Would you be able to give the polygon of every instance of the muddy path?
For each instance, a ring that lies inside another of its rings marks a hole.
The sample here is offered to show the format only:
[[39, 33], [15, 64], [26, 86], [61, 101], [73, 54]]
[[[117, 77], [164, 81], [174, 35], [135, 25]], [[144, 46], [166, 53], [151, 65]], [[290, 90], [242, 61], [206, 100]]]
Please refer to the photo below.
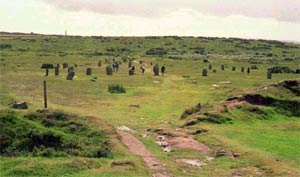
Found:
[[141, 157], [144, 161], [146, 165], [152, 172], [152, 176], [155, 177], [171, 177], [171, 175], [166, 172], [165, 171], [165, 165], [163, 164], [153, 156], [153, 155], [146, 147], [143, 143], [131, 134], [130, 133], [123, 130], [117, 130], [117, 132], [121, 137], [122, 141], [128, 148], [132, 153]]

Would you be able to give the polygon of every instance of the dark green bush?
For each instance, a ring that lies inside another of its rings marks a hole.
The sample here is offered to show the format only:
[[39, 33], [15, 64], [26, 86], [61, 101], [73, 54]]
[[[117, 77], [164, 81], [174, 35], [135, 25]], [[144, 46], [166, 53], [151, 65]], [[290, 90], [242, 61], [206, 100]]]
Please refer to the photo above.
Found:
[[118, 85], [109, 85], [108, 88], [108, 92], [113, 93], [126, 93], [126, 89], [122, 86]]

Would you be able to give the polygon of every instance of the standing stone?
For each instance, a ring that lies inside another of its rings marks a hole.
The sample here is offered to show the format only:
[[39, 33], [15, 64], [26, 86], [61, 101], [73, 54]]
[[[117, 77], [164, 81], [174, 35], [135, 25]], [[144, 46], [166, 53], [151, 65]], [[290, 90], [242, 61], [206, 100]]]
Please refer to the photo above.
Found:
[[232, 71], [235, 71], [236, 69], [236, 67], [234, 65], [232, 68]]
[[221, 65], [221, 70], [225, 70], [225, 65]]
[[247, 74], [250, 74], [250, 68], [248, 66], [247, 70]]
[[216, 69], [213, 69], [213, 73], [216, 73], [217, 72]]
[[70, 71], [67, 76], [67, 80], [73, 80], [74, 76], [75, 76], [75, 72], [74, 71]]
[[92, 75], [92, 68], [87, 68], [86, 75]]
[[244, 72], [244, 66], [241, 67], [241, 72]]
[[164, 65], [163, 67], [162, 65], [161, 70], [162, 75], [164, 75], [165, 71], [166, 71], [166, 67]]
[[144, 74], [145, 70], [144, 66], [142, 66], [140, 67], [142, 74]]
[[72, 66], [68, 68], [68, 73], [74, 71], [74, 67]]
[[153, 68], [154, 76], [159, 76], [159, 66], [156, 64]]
[[210, 63], [209, 65], [209, 70], [213, 69], [212, 68], [212, 65]]
[[207, 69], [203, 69], [202, 74], [202, 76], [206, 77], [207, 75], [208, 77], [208, 73]]
[[272, 79], [272, 70], [270, 69], [268, 69], [267, 75], [267, 79]]
[[101, 59], [98, 63], [98, 67], [101, 67], [101, 64], [102, 66]]
[[258, 69], [257, 65], [251, 65], [251, 70], [257, 70]]
[[68, 63], [63, 63], [63, 69], [69, 68], [68, 67]]
[[130, 69], [129, 69], [129, 76], [130, 76], [134, 75], [134, 70]]
[[111, 66], [109, 65], [107, 65], [106, 68], [106, 74], [109, 75], [113, 75], [113, 70]]
[[58, 76], [59, 74], [59, 67], [57, 65], [55, 68], [55, 76]]
[[131, 68], [132, 67], [132, 63], [131, 59], [128, 63], [128, 68]]
[[45, 71], [46, 71], [45, 76], [48, 76], [49, 72], [49, 71], [48, 67]]

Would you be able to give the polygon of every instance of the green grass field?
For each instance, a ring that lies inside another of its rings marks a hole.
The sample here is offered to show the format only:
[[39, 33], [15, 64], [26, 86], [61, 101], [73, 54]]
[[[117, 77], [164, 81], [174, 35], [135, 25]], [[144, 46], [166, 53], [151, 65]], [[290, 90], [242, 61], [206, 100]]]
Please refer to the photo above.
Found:
[[[273, 107], [262, 108], [267, 113], [263, 120], [260, 114], [249, 113], [243, 109], [232, 109], [223, 116], [233, 118], [233, 123], [215, 124], [206, 121], [184, 129], [191, 130], [205, 128], [209, 132], [195, 136], [198, 141], [208, 145], [215, 150], [222, 148], [240, 153], [241, 157], [237, 159], [226, 157], [216, 158], [201, 168], [197, 168], [176, 163], [174, 159], [178, 157], [185, 157], [205, 159], [203, 153], [184, 150], [178, 150], [168, 153], [163, 152], [155, 142], [155, 136], [144, 138], [140, 136], [148, 129], [162, 128], [174, 130], [182, 125], [184, 121], [179, 118], [184, 110], [199, 103], [213, 105], [218, 104], [230, 97], [249, 92], [255, 92], [257, 88], [288, 79], [299, 79], [300, 75], [291, 73], [273, 74], [271, 79], [267, 79], [267, 69], [274, 66], [286, 66], [293, 70], [300, 69], [300, 45], [271, 41], [215, 38], [171, 37], [148, 37], [144, 38], [128, 37], [72, 37], [50, 36], [27, 36], [9, 35], [0, 37], [0, 110], [12, 109], [7, 105], [16, 100], [22, 100], [28, 102], [29, 110], [16, 110], [17, 114], [24, 115], [43, 108], [43, 81], [47, 80], [48, 100], [48, 108], [91, 118], [85, 123], [95, 128], [106, 132], [113, 143], [113, 156], [105, 158], [69, 157], [36, 157], [29, 155], [6, 157], [0, 156], [0, 176], [140, 176], [151, 176], [151, 171], [145, 165], [140, 157], [133, 155], [114, 133], [113, 129], [119, 126], [125, 125], [136, 131], [136, 135], [157, 158], [165, 164], [168, 172], [175, 176], [233, 176], [239, 174], [245, 176], [296, 176], [300, 173], [299, 169], [300, 161], [300, 118], [282, 114]], [[135, 57], [134, 64], [137, 70], [137, 74], [133, 76], [128, 76], [128, 63], [121, 63], [119, 71], [110, 76], [106, 76], [104, 60], [108, 58], [115, 58], [120, 61], [126, 56]], [[54, 76], [54, 70], [50, 70], [49, 76], [45, 77], [45, 71], [39, 67], [44, 63], [67, 63], [78, 66], [75, 70], [76, 76], [73, 81], [66, 80], [67, 70], [60, 69], [60, 76]], [[268, 94], [289, 100], [300, 100], [300, 98], [282, 90], [276, 91], [271, 90]], [[163, 76], [153, 76], [151, 62], [166, 66], [167, 73]], [[110, 84], [118, 84], [126, 88], [126, 93], [118, 94], [112, 94], [106, 90]], [[130, 159], [136, 166], [125, 166], [111, 167], [111, 162]], [[240, 72], [240, 66], [249, 67], [254, 64], [258, 66], [258, 70], [251, 70], [250, 74]], [[147, 51], [153, 48], [162, 48], [166, 52], [159, 55], [147, 55]], [[202, 68], [208, 68], [209, 63], [217, 72], [208, 71], [208, 77], [202, 77]], [[139, 61], [143, 61], [147, 71], [142, 75], [139, 69]], [[92, 67], [92, 76], [86, 76], [86, 67]], [[231, 71], [231, 66], [237, 66], [237, 71]], [[102, 67], [97, 66], [98, 60], [102, 60]], [[226, 66], [225, 71], [221, 71], [222, 63]], [[97, 77], [95, 82], [90, 81], [93, 77]], [[203, 62], [204, 58], [210, 62], [208, 63]], [[134, 107], [129, 105], [139, 105]]]

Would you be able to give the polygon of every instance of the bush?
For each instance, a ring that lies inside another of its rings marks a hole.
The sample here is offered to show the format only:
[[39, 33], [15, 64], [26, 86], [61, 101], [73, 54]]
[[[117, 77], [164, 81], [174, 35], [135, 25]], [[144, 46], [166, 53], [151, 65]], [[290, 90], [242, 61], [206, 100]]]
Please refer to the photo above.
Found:
[[0, 49], [11, 49], [12, 47], [12, 45], [8, 44], [0, 44]]
[[108, 92], [113, 93], [126, 93], [126, 89], [123, 87], [119, 85], [109, 85], [108, 88]]
[[201, 109], [201, 104], [200, 103], [195, 106], [190, 108], [184, 109], [186, 110], [182, 113], [181, 118], [182, 119], [184, 119], [191, 115], [200, 111]]
[[146, 55], [159, 55], [160, 56], [168, 54], [167, 53], [167, 51], [165, 49], [161, 48], [151, 48], [153, 49], [148, 49], [150, 50], [146, 51]]

